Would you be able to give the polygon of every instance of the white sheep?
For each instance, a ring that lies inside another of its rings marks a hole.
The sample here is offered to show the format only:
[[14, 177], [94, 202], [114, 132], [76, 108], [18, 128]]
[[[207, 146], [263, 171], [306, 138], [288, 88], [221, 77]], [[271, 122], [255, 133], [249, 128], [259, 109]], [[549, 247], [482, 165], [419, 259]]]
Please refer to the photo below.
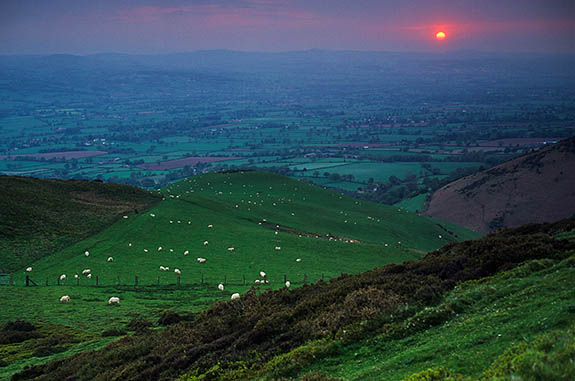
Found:
[[204, 258], [197, 258], [197, 261], [200, 263], [205, 263], [206, 261], [206, 259]]
[[113, 262], [114, 261], [113, 257], [108, 257], [107, 260], [107, 262]]
[[87, 258], [90, 254], [88, 250], [86, 250], [84, 254]]
[[63, 274], [59, 277], [60, 281], [64, 281], [66, 279], [66, 275], [64, 274]]
[[65, 295], [61, 297], [60, 300], [61, 303], [68, 303], [70, 300], [70, 296], [66, 295]]
[[91, 279], [92, 275], [91, 273], [86, 276], [88, 277], [86, 278]]
[[280, 246], [276, 246], [275, 249], [277, 251], [281, 250], [281, 247]]
[[128, 246], [131, 247], [132, 245], [132, 243], [129, 243]]
[[157, 250], [158, 252], [162, 251], [162, 247], [161, 246], [157, 248], [159, 249]]
[[301, 258], [297, 258], [296, 261], [296, 262], [300, 262], [303, 260]]
[[108, 301], [108, 304], [115, 304], [119, 305], [120, 303], [120, 298], [118, 297], [110, 297]]
[[82, 275], [86, 275], [91, 273], [91, 270], [89, 269], [85, 269], [82, 271]]
[[161, 271], [164, 271], [165, 269], [165, 267], [163, 266], [161, 266], [159, 267]]
[[75, 274], [74, 277], [75, 279], [79, 279], [79, 275], [77, 274]]
[[189, 254], [189, 250], [187, 250], [184, 252], [184, 256], [187, 256]]
[[129, 217], [126, 215], [124, 215], [123, 218], [126, 219]]
[[203, 244], [205, 246], [207, 246], [208, 245], [208, 241], [204, 241]]
[[290, 281], [286, 281], [285, 283], [285, 287], [288, 288], [291, 286], [291, 282]]
[[150, 213], [151, 218], [152, 217], [153, 217], [157, 216], [153, 213]]
[[174, 268], [174, 272], [178, 275], [182, 274], [181, 273], [181, 271], [180, 270], [176, 268], [175, 270]]
[[224, 290], [224, 286], [221, 282], [218, 286], [218, 288], [221, 292], [222, 291]]
[[231, 295], [231, 300], [235, 300], [240, 298], [240, 294], [239, 293], [235, 293]]
[[233, 247], [229, 247], [227, 250], [231, 252], [235, 250], [235, 248]]
[[207, 226], [209, 227], [207, 228], [213, 228], [213, 225], [211, 224]]
[[32, 267], [27, 267], [25, 271], [27, 272], [31, 272], [32, 271]]
[[260, 271], [260, 276], [265, 278], [266, 277], [266, 273], [262, 271]]
[[147, 253], [148, 251], [148, 249], [143, 249], [143, 251]]
[[258, 279], [257, 279], [253, 282], [256, 284], [260, 284], [260, 280]]

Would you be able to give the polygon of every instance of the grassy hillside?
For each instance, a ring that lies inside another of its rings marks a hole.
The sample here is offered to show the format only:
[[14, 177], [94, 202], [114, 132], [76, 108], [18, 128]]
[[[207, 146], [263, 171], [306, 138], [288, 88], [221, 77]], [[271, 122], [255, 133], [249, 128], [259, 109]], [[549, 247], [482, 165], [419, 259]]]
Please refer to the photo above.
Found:
[[[137, 274], [141, 284], [156, 284], [159, 275], [161, 283], [175, 283], [174, 268], [181, 269], [181, 283], [199, 283], [203, 274], [205, 282], [241, 282], [244, 276], [252, 284], [262, 270], [266, 272], [268, 280], [277, 286], [283, 283], [283, 275], [296, 282], [303, 282], [304, 274], [308, 281], [337, 276], [343, 273], [355, 273], [388, 263], [420, 258], [422, 254], [445, 244], [477, 235], [469, 231], [395, 208], [362, 202], [281, 176], [262, 172], [208, 174], [183, 181], [161, 190], [164, 200], [144, 214], [129, 216], [116, 222], [113, 227], [34, 263], [31, 277], [37, 281], [53, 283], [61, 273], [71, 277], [87, 268], [92, 270], [92, 279], [80, 278], [81, 285], [95, 284], [96, 275], [100, 285], [114, 285], [118, 283], [132, 284]], [[195, 261], [199, 256], [208, 259], [203, 265]], [[24, 273], [20, 273], [14, 279], [22, 284]], [[159, 266], [170, 267], [170, 272], [161, 271]], [[114, 262], [106, 261], [112, 255]], [[88, 249], [89, 257], [83, 255]]]
[[485, 233], [504, 227], [514, 227], [529, 223], [552, 222], [575, 215], [575, 140], [575, 136], [525, 155], [492, 168], [458, 180], [445, 186], [434, 193], [425, 214], [458, 224]]
[[[7, 366], [0, 368], [0, 377], [14, 373], [23, 367], [107, 344], [111, 339], [101, 337], [102, 332], [109, 330], [126, 331], [125, 327], [133, 318], [157, 321], [167, 309], [186, 315], [195, 314], [219, 301], [228, 300], [233, 292], [246, 293], [264, 270], [269, 284], [257, 286], [256, 292], [284, 287], [284, 276], [296, 287], [323, 279], [327, 281], [344, 273], [356, 273], [390, 263], [421, 258], [425, 252], [451, 242], [477, 236], [474, 232], [395, 208], [362, 202], [282, 176], [261, 172], [205, 174], [169, 186], [159, 192], [163, 200], [144, 213], [128, 214], [103, 231], [32, 263], [33, 272], [18, 271], [15, 275], [16, 287], [3, 288], [0, 303], [10, 304], [12, 299], [24, 301], [6, 309], [0, 309], [0, 324], [25, 316], [43, 328], [48, 327], [58, 334], [74, 332], [75, 342], [63, 343], [59, 351], [41, 356], [32, 355], [41, 343], [16, 343], [0, 349], [0, 356], [5, 353]], [[121, 307], [109, 307], [106, 302], [110, 296], [120, 296]], [[40, 287], [23, 287], [25, 275], [29, 275]], [[71, 296], [70, 304], [57, 303], [62, 294]], [[181, 270], [180, 287], [176, 285], [175, 267]], [[84, 269], [91, 269], [92, 279], [80, 275]], [[56, 286], [60, 274], [67, 274], [67, 279]], [[225, 291], [216, 289], [219, 282], [225, 282]], [[208, 259], [203, 264], [197, 263], [198, 256]], [[159, 266], [170, 267], [169, 271], [161, 271]], [[106, 261], [111, 255], [113, 262]]]
[[400, 379], [415, 372], [424, 371], [412, 379], [427, 379], [434, 374], [496, 377], [518, 375], [535, 379], [571, 379], [574, 373], [571, 328], [575, 322], [573, 311], [571, 285], [575, 279], [575, 219], [569, 219], [556, 224], [533, 225], [492, 235], [478, 240], [448, 245], [425, 256], [422, 260], [383, 267], [359, 274], [290, 290], [284, 289], [261, 293], [249, 291], [238, 300], [218, 303], [192, 320], [171, 325], [161, 333], [144, 332], [123, 339], [95, 352], [84, 353], [45, 365], [32, 367], [17, 375], [13, 379], [41, 378], [105, 380], [121, 374], [123, 379], [159, 379], [163, 378], [200, 379], [234, 379], [268, 377], [291, 377], [321, 373], [355, 379]]
[[0, 272], [10, 272], [27, 266], [36, 260], [53, 252], [96, 233], [110, 225], [124, 214], [134, 214], [147, 208], [159, 200], [158, 196], [146, 191], [131, 187], [97, 182], [79, 181], [45, 180], [23, 177], [0, 176], [0, 250]]

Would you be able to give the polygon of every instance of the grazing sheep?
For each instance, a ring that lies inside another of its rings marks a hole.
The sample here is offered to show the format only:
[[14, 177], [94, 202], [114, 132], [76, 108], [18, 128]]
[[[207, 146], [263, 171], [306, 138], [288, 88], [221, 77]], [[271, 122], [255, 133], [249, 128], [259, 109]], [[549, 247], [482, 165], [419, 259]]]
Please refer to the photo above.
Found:
[[119, 305], [120, 303], [120, 298], [118, 297], [112, 297], [108, 300], [108, 304], [115, 304]]
[[107, 260], [107, 262], [113, 262], [114, 261], [113, 257], [108, 257]]
[[173, 249], [169, 249], [170, 252], [174, 252], [174, 250]]
[[132, 243], [129, 243], [128, 246], [131, 247], [132, 245]]
[[161, 266], [159, 267], [161, 271], [164, 271], [165, 269], [165, 267], [163, 266]]
[[204, 241], [203, 244], [205, 246], [207, 246], [208, 245], [208, 241]]
[[126, 215], [124, 215], [123, 218], [126, 219], [129, 217]]
[[296, 261], [297, 262], [301, 262], [301, 258], [297, 258]]
[[227, 250], [231, 252], [235, 250], [233, 247], [228, 248]]
[[32, 271], [32, 267], [27, 267], [25, 271], [27, 272], [31, 272]]
[[64, 281], [66, 279], [66, 275], [64, 274], [63, 274], [59, 277], [60, 281]]
[[200, 263], [205, 263], [206, 261], [206, 259], [204, 258], [197, 258], [197, 261]]
[[258, 279], [257, 279], [253, 282], [256, 284], [260, 284], [260, 280]]
[[276, 246], [275, 249], [277, 251], [281, 250], [281, 247], [280, 246]]
[[266, 273], [262, 271], [260, 271], [260, 276], [265, 278], [266, 277]]
[[441, 239], [443, 238], [442, 235], [438, 235], [438, 238]]
[[60, 299], [60, 302], [63, 303], [68, 303], [70, 300], [70, 296], [66, 295], [64, 297], [63, 295]]
[[207, 228], [213, 228], [213, 225], [211, 224], [207, 226], [209, 227]]
[[290, 281], [286, 281], [285, 283], [285, 287], [288, 288], [291, 286], [291, 282]]
[[173, 220], [170, 220], [169, 223], [172, 224], [173, 224]]
[[84, 254], [87, 258], [90, 254], [88, 250], [86, 250]]
[[148, 251], [148, 249], [143, 249], [143, 251], [147, 253]]
[[240, 294], [239, 293], [235, 293], [231, 295], [231, 300], [235, 300], [240, 298]]
[[218, 288], [221, 292], [222, 291], [224, 290], [224, 286], [221, 282], [218, 286]]
[[186, 256], [189, 254], [189, 250], [186, 250], [184, 253], [185, 257]]
[[157, 250], [158, 252], [162, 251], [162, 247], [161, 246], [157, 248], [159, 249]]
[[86, 276], [88, 277], [86, 278], [91, 279], [92, 275], [91, 273]]
[[89, 269], [85, 269], [82, 271], [82, 275], [90, 274], [91, 272], [91, 270]]
[[178, 275], [182, 274], [181, 273], [181, 271], [180, 270], [176, 268], [175, 270], [174, 268], [174, 272]]
[[77, 274], [75, 274], [74, 277], [75, 279], [79, 279], [79, 275]]

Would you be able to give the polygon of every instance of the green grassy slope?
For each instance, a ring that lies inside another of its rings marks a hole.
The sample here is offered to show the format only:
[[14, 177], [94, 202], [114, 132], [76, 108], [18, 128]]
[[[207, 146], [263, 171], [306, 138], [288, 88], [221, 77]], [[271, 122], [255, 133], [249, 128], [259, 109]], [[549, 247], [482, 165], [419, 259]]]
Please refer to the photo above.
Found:
[[[542, 379], [537, 366], [526, 367], [520, 353], [551, 354], [538, 360], [547, 373], [558, 367], [555, 379], [570, 379], [575, 355], [569, 350], [572, 340], [558, 342], [558, 347], [531, 340], [538, 334], [558, 335], [556, 329], [568, 333], [575, 320], [573, 313], [571, 285], [575, 277], [575, 241], [572, 236], [575, 220], [571, 219], [554, 224], [533, 225], [496, 234], [474, 241], [448, 245], [418, 261], [387, 266], [355, 275], [290, 290], [284, 289], [259, 294], [252, 291], [243, 294], [240, 300], [217, 304], [197, 317], [195, 321], [173, 325], [162, 332], [131, 336], [96, 352], [80, 354], [66, 360], [28, 369], [14, 378], [21, 379], [36, 377], [102, 380], [121, 374], [123, 379], [203, 379], [241, 379], [295, 377], [319, 371], [346, 378], [369, 379], [401, 378], [429, 367], [448, 366], [455, 372], [476, 377], [484, 372], [490, 377], [523, 366], [527, 378]], [[567, 365], [561, 366], [561, 358], [567, 359]], [[530, 344], [515, 348], [522, 341]]]
[[8, 272], [17, 270], [30, 265], [34, 261], [55, 251], [91, 235], [110, 225], [124, 213], [130, 213], [147, 208], [159, 200], [158, 196], [149, 192], [132, 187], [98, 182], [51, 180], [45, 180], [23, 177], [0, 176], [0, 271]]
[[[205, 281], [239, 283], [244, 277], [251, 283], [260, 278], [259, 271], [265, 271], [270, 282], [277, 286], [283, 283], [284, 274], [293, 282], [303, 282], [305, 273], [308, 281], [337, 276], [343, 273], [355, 273], [388, 263], [419, 258], [425, 252], [451, 242], [475, 236], [472, 232], [395, 208], [362, 202], [281, 176], [260, 172], [208, 174], [174, 184], [161, 191], [165, 199], [146, 213], [120, 220], [111, 228], [34, 263], [31, 277], [37, 281], [54, 283], [60, 274], [67, 274], [69, 285], [74, 274], [81, 274], [83, 269], [91, 269], [93, 276], [91, 280], [81, 277], [81, 285], [94, 284], [96, 275], [102, 285], [116, 284], [119, 275], [121, 283], [131, 284], [137, 274], [142, 285], [156, 283], [159, 275], [161, 283], [175, 283], [174, 268], [181, 269], [181, 283], [199, 283], [203, 274]], [[21, 285], [24, 273], [19, 273], [15, 278]], [[207, 258], [206, 263], [200, 264], [195, 260], [199, 257]], [[159, 266], [170, 267], [170, 272], [161, 271]], [[114, 262], [105, 261], [112, 255]], [[87, 249], [90, 257], [83, 256]]]
[[[73, 353], [87, 347], [96, 348], [109, 342], [109, 338], [100, 338], [101, 332], [108, 329], [122, 329], [133, 317], [157, 320], [164, 310], [196, 313], [219, 301], [228, 300], [233, 292], [245, 293], [260, 278], [259, 271], [265, 271], [270, 284], [258, 287], [260, 291], [284, 287], [284, 275], [296, 287], [319, 280], [323, 276], [326, 281], [343, 273], [355, 273], [390, 263], [421, 258], [424, 252], [450, 242], [476, 236], [473, 232], [395, 208], [362, 202], [285, 177], [263, 172], [209, 174], [194, 177], [169, 186], [159, 192], [163, 200], [143, 214], [129, 213], [107, 229], [32, 263], [32, 273], [20, 271], [14, 274], [16, 287], [4, 288], [0, 296], [0, 303], [10, 304], [12, 300], [23, 300], [12, 308], [0, 310], [0, 323], [23, 317], [43, 326], [57, 325], [62, 333], [70, 329], [82, 332], [80, 343], [69, 344], [62, 352], [41, 357], [33, 356], [19, 346], [4, 351], [17, 351], [6, 361], [9, 365], [0, 369], [0, 377], [14, 373], [26, 365], [32, 365]], [[106, 302], [110, 296], [120, 296], [122, 305], [117, 308], [109, 307]], [[23, 288], [26, 273], [40, 286]], [[73, 276], [89, 268], [93, 275], [91, 279], [80, 275], [78, 282]], [[181, 287], [176, 289], [175, 267], [181, 270]], [[58, 298], [68, 294], [72, 301], [68, 304], [59, 304]], [[60, 274], [67, 274], [67, 280], [56, 286]], [[227, 283], [224, 292], [217, 289], [217, 282]], [[207, 258], [206, 263], [200, 264], [195, 260], [199, 257]], [[159, 266], [167, 266], [171, 271], [161, 271]], [[137, 274], [140, 286], [133, 286]], [[113, 262], [106, 262], [111, 255]]]

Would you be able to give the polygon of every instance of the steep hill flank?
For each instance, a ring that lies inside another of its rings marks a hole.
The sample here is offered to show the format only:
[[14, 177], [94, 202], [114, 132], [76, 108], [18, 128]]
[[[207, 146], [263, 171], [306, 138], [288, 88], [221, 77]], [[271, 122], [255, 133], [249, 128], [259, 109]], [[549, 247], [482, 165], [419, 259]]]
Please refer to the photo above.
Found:
[[569, 217], [575, 213], [575, 138], [570, 138], [532, 153], [520, 157], [485, 171], [458, 180], [449, 184], [435, 192], [425, 214], [485, 233], [503, 227], [513, 227], [532, 222], [550, 222]]
[[38, 179], [23, 177], [0, 176], [0, 271], [10, 272], [28, 265], [34, 261], [55, 251], [89, 236], [110, 225], [123, 214], [136, 212], [147, 208], [160, 200], [158, 195], [136, 188], [120, 185], [89, 181], [70, 181]]

